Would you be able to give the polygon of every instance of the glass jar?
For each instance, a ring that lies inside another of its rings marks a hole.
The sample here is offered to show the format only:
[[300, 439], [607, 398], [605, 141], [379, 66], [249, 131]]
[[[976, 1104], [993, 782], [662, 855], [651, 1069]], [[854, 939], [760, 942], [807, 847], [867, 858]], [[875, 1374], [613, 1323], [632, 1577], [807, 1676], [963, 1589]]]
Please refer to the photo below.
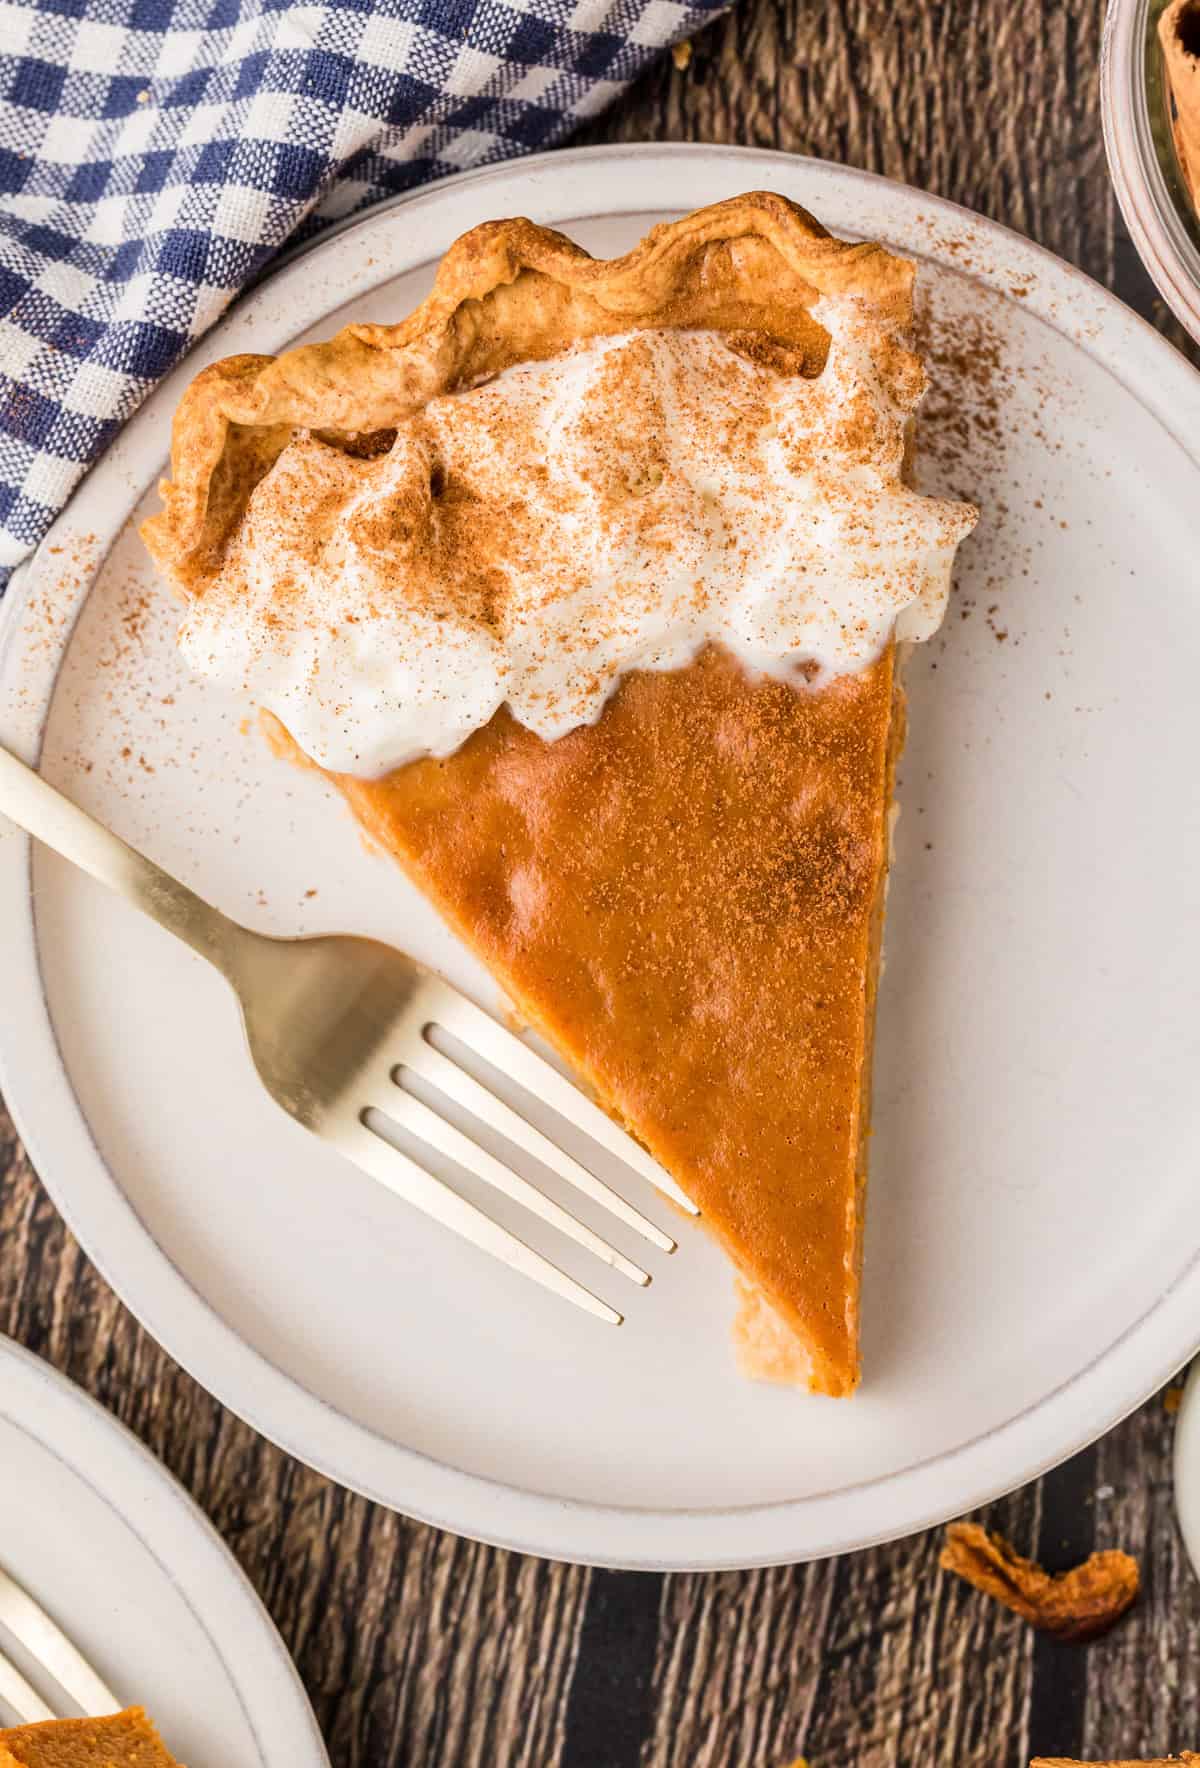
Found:
[[1169, 0], [1110, 0], [1103, 45], [1101, 88], [1104, 134], [1109, 166], [1120, 207], [1137, 250], [1164, 299], [1195, 340], [1200, 341], [1200, 222], [1189, 198], [1177, 154], [1157, 25]]

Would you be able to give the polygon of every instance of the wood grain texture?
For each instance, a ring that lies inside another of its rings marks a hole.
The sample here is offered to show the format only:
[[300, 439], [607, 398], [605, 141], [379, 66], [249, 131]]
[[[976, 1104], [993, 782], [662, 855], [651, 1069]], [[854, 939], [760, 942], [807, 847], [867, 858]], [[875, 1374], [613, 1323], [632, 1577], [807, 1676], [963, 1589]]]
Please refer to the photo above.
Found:
[[[1112, 1636], [1085, 1649], [1041, 1646], [1020, 1622], [938, 1571], [936, 1534], [821, 1565], [611, 1585], [609, 1575], [541, 1564], [446, 1537], [347, 1494], [271, 1447], [202, 1392], [140, 1330], [81, 1253], [43, 1193], [0, 1109], [0, 1328], [63, 1370], [127, 1423], [180, 1478], [221, 1530], [272, 1612], [308, 1686], [338, 1768], [780, 1768], [802, 1753], [818, 1768], [1014, 1768], [1035, 1750], [1117, 1756], [1200, 1744], [1200, 1588], [1187, 1567], [1171, 1514], [1171, 1418], [1155, 1399], [1068, 1471], [993, 1506], [987, 1518], [1026, 1552], [1123, 1545], [1142, 1560], [1143, 1602]], [[1109, 284], [1181, 344], [1121, 229], [1103, 164], [1097, 82], [1102, 0], [747, 0], [698, 38], [686, 70], [666, 60], [580, 139], [732, 141], [830, 157], [920, 185], [1014, 226]]]
[[1120, 1628], [1090, 1652], [1086, 1747], [1099, 1754], [1152, 1756], [1195, 1747], [1200, 1739], [1200, 1588], [1184, 1554], [1174, 1515], [1171, 1472], [1173, 1420], [1161, 1398], [1147, 1406], [1097, 1446], [1096, 1519], [1102, 1545], [1120, 1544], [1139, 1559], [1143, 1583], [1143, 1598]]

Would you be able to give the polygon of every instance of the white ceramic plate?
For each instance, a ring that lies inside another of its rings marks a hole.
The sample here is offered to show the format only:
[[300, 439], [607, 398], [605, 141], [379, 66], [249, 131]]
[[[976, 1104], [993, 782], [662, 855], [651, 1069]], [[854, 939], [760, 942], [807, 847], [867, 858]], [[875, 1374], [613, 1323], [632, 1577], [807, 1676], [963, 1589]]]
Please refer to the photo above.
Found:
[[200, 1381], [269, 1436], [336, 1479], [417, 1516], [529, 1551], [622, 1565], [709, 1566], [777, 1561], [845, 1549], [947, 1517], [1027, 1478], [1101, 1432], [1179, 1366], [1200, 1339], [1200, 799], [1194, 784], [1200, 617], [1193, 528], [1200, 501], [1200, 382], [1163, 341], [1095, 285], [1008, 232], [906, 188], [818, 163], [751, 151], [641, 148], [556, 155], [459, 179], [353, 224], [256, 290], [147, 406], [87, 483], [9, 605], [0, 675], [0, 735], [40, 761], [49, 777], [226, 909], [272, 932], [352, 928], [410, 947], [495, 1006], [490, 984], [388, 862], [369, 855], [323, 784], [273, 760], [243, 710], [186, 677], [173, 652], [174, 608], [153, 581], [126, 518], [149, 507], [178, 393], [203, 362], [235, 350], [274, 350], [358, 316], [402, 314], [426, 289], [438, 254], [469, 224], [518, 211], [565, 228], [597, 253], [624, 249], [663, 216], [762, 185], [800, 199], [838, 231], [879, 237], [919, 258], [935, 385], [926, 418], [928, 480], [975, 493], [985, 509], [944, 634], [916, 657], [879, 1040], [874, 1170], [866, 1264], [865, 1385], [847, 1404], [742, 1383], [729, 1356], [730, 1278], [721, 1256], [695, 1230], [614, 1334], [541, 1295], [416, 1217], [283, 1119], [252, 1080], [222, 984], [187, 952], [51, 857], [0, 835], [0, 921], [8, 941], [2, 1081], [41, 1173], [86, 1247], [142, 1321]]
[[[185, 1762], [253, 1768], [328, 1768], [327, 1756], [298, 1676], [267, 1613], [226, 1547], [178, 1485], [132, 1435], [71, 1383], [31, 1355], [0, 1338], [0, 1563], [46, 1608], [121, 1701], [147, 1707], [169, 1745]], [[56, 1709], [65, 1711], [61, 1697], [0, 1628], [0, 1643]], [[0, 1726], [15, 1719], [0, 1703]]]

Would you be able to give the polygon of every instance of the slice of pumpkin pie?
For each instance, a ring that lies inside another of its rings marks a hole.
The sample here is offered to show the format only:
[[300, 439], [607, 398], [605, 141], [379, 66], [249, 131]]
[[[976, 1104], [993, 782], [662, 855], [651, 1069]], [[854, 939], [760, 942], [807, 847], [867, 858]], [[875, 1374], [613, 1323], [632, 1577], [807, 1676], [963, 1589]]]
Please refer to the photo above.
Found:
[[782, 197], [754, 193], [654, 229], [628, 257], [597, 262], [562, 236], [518, 219], [482, 225], [449, 249], [428, 299], [400, 325], [353, 325], [325, 344], [216, 364], [193, 382], [176, 416], [171, 478], [143, 535], [158, 564], [189, 600], [180, 642], [193, 668], [243, 689], [276, 718], [287, 742], [336, 782], [369, 836], [394, 854], [533, 1025], [692, 1198], [741, 1275], [738, 1353], [746, 1372], [846, 1395], [859, 1381], [859, 1296], [872, 1040], [895, 765], [903, 737], [900, 651], [939, 625], [956, 545], [975, 521], [971, 507], [921, 496], [905, 481], [912, 419], [925, 377], [908, 341], [913, 266], [874, 245], [842, 243]]

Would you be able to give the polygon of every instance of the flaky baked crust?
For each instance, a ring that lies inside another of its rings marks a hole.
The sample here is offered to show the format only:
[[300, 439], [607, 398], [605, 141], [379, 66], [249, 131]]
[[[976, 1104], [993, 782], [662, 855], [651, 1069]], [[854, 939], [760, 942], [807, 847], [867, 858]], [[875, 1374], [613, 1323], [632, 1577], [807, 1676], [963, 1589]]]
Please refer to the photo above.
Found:
[[[904, 330], [910, 321], [913, 266], [877, 245], [836, 240], [807, 212], [779, 195], [757, 192], [704, 208], [678, 221], [655, 227], [629, 255], [598, 261], [565, 236], [521, 218], [484, 223], [458, 239], [441, 262], [431, 294], [409, 317], [395, 325], [351, 325], [323, 344], [301, 346], [278, 357], [242, 354], [217, 362], [191, 382], [174, 419], [170, 478], [159, 485], [164, 509], [141, 526], [142, 537], [160, 569], [187, 594], [200, 593], [255, 486], [299, 428], [358, 450], [384, 447], [393, 428], [430, 400], [520, 362], [551, 357], [573, 342], [648, 327], [703, 328], [746, 334], [747, 348], [761, 348], [764, 339], [787, 353], [789, 369], [816, 375], [824, 363], [829, 338], [808, 310], [821, 296], [851, 293], [878, 312], [883, 336]], [[919, 361], [899, 344], [889, 344], [885, 373], [903, 385], [921, 377]]]

